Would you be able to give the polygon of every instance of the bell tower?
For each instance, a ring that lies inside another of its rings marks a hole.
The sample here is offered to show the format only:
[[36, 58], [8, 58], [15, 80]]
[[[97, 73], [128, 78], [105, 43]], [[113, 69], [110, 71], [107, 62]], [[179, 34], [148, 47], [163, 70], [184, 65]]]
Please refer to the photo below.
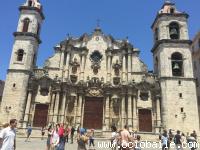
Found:
[[19, 7], [20, 14], [19, 19], [17, 30], [14, 34], [15, 39], [12, 52], [9, 66], [6, 79], [4, 91], [2, 100], [0, 120], [3, 122], [7, 122], [11, 118], [15, 118], [20, 121], [24, 119], [23, 118], [26, 102], [28, 81], [31, 74], [36, 64], [37, 55], [38, 51], [39, 44], [41, 43], [40, 38], [40, 28], [44, 17], [41, 4], [40, 4], [39, 0], [27, 0], [26, 3]]
[[193, 74], [192, 63], [192, 58], [190, 49], [191, 41], [189, 41], [187, 20], [189, 16], [185, 13], [177, 10], [174, 3], [172, 3], [169, 1], [165, 1], [165, 2], [161, 9], [158, 13], [153, 23], [152, 28], [154, 35], [154, 45], [152, 49], [154, 64], [154, 71], [158, 78], [160, 82], [161, 90], [161, 108], [162, 124], [163, 128], [170, 129], [180, 130], [184, 132], [188, 132], [194, 130], [199, 131], [199, 127], [196, 90], [195, 79]]

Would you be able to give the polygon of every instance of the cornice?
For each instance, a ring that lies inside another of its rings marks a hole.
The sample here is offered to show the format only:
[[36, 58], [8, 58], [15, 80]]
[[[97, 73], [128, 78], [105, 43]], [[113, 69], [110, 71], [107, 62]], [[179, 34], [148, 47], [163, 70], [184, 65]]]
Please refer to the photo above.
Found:
[[40, 9], [36, 7], [24, 6], [20, 6], [19, 9], [20, 11], [25, 10], [30, 10], [37, 11], [39, 13], [43, 20], [45, 19], [45, 17], [41, 9]]
[[40, 45], [42, 41], [40, 39], [38, 35], [30, 32], [14, 32], [13, 34], [15, 37], [20, 36], [30, 36], [34, 38], [38, 41], [38, 42]]

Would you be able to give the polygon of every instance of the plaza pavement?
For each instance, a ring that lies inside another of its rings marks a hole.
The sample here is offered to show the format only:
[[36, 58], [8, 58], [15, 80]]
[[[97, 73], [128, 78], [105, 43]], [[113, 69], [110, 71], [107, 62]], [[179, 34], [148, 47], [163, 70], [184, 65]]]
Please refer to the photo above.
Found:
[[[46, 150], [46, 139], [42, 140], [39, 138], [33, 138], [29, 141], [31, 142], [25, 142], [25, 138], [17, 138], [17, 146], [16, 150]], [[107, 142], [109, 141], [105, 140], [103, 140], [97, 139], [99, 140], [95, 140], [96, 147], [95, 147], [96, 149], [94, 150], [111, 150], [111, 148], [98, 148], [98, 143], [102, 144], [102, 142], [108, 143]], [[65, 149], [66, 150], [77, 150], [77, 145], [75, 140], [74, 144], [71, 144], [67, 143]], [[153, 148], [147, 148], [145, 149], [141, 149], [144, 150], [160, 150], [160, 148], [155, 149]], [[176, 150], [174, 149], [169, 149], [172, 150]], [[190, 150], [188, 149], [183, 149], [186, 150]], [[199, 148], [198, 150], [200, 150]]]

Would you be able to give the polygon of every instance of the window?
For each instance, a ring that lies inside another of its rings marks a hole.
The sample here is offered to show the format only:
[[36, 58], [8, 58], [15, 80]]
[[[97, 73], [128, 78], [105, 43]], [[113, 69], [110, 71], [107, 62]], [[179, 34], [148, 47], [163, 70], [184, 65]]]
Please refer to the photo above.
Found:
[[24, 54], [24, 50], [20, 49], [19, 51], [18, 49], [17, 56], [17, 61], [22, 61], [23, 59]]
[[180, 87], [181, 84], [181, 81], [179, 79], [178, 83]]
[[38, 35], [40, 35], [40, 29], [41, 27], [39, 23], [38, 22], [37, 34]]
[[199, 87], [199, 80], [197, 76], [196, 81], [196, 87]]
[[102, 54], [98, 51], [95, 51], [91, 54], [90, 59], [94, 62], [100, 62], [102, 58]]
[[173, 14], [175, 11], [174, 7], [173, 9], [172, 7], [170, 10], [170, 14], [171, 12]]
[[181, 113], [184, 112], [184, 108], [182, 106], [181, 109]]
[[158, 28], [156, 28], [155, 31], [155, 36], [154, 34], [155, 38], [154, 36], [156, 42], [158, 39]]
[[13, 88], [17, 87], [16, 86], [15, 82], [13, 85]]
[[173, 23], [170, 23], [169, 28], [169, 32], [171, 40], [172, 39], [179, 39], [179, 24], [175, 22], [171, 22]]
[[180, 52], [176, 52], [174, 53], [173, 53], [171, 57], [172, 69], [172, 75], [175, 76], [183, 76], [183, 61], [182, 54], [178, 53]]
[[30, 23], [30, 19], [26, 18], [25, 20], [24, 18], [23, 24], [23, 28], [22, 32], [28, 32], [29, 25]]
[[182, 98], [182, 93], [179, 93], [179, 98]]

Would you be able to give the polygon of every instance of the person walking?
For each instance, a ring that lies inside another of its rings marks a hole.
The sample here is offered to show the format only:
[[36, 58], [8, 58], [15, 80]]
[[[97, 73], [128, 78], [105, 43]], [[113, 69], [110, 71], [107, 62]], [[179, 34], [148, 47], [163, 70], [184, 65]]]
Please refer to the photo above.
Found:
[[65, 129], [65, 135], [66, 141], [68, 144], [69, 136], [69, 135], [71, 131], [69, 127], [68, 128], [68, 124]]
[[25, 141], [25, 142], [30, 141], [30, 136], [32, 132], [32, 128], [30, 124], [29, 124], [27, 128], [27, 137]]
[[91, 129], [91, 130], [89, 134], [89, 150], [92, 144], [93, 148], [94, 149], [95, 149], [94, 146], [95, 148], [94, 139], [94, 129]]
[[52, 126], [53, 125], [49, 125], [48, 130], [47, 144], [47, 146], [46, 150], [50, 150], [51, 144], [51, 137], [53, 133]]
[[117, 144], [117, 139], [118, 135], [116, 126], [111, 126], [111, 132], [112, 130], [111, 139], [111, 144], [112, 150], [116, 150]]
[[73, 140], [75, 131], [75, 129], [72, 125], [70, 136], [71, 136], [71, 144], [73, 144]]
[[17, 127], [17, 120], [15, 119], [11, 119], [10, 122], [9, 126], [1, 130], [0, 135], [0, 149], [3, 150], [15, 150], [16, 148], [16, 132], [15, 128]]

